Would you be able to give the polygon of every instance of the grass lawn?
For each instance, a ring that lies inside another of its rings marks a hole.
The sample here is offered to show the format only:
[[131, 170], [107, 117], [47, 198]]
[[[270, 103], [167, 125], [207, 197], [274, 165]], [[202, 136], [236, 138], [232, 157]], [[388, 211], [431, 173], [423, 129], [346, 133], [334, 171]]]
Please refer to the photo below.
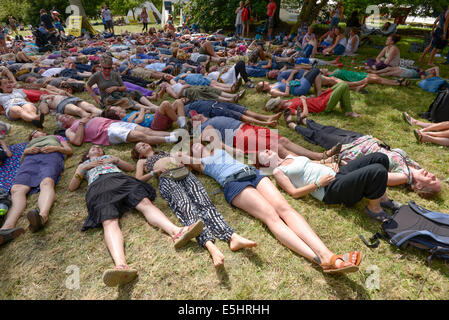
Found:
[[[87, 215], [85, 202], [86, 182], [74, 193], [68, 191], [68, 184], [84, 152], [88, 150], [89, 144], [81, 147], [73, 147], [74, 155], [65, 161], [65, 170], [56, 188], [57, 197], [46, 228], [35, 235], [28, 231], [16, 240], [0, 248], [0, 299], [333, 299], [447, 299], [449, 269], [446, 263], [436, 260], [429, 267], [425, 262], [427, 254], [414, 249], [400, 250], [383, 241], [378, 249], [368, 249], [359, 238], [360, 234], [368, 238], [380, 229], [380, 225], [373, 223], [362, 213], [366, 202], [362, 201], [354, 207], [327, 206], [309, 196], [296, 200], [283, 193], [289, 202], [308, 222], [329, 248], [337, 253], [360, 250], [364, 253], [360, 271], [346, 276], [326, 276], [319, 267], [294, 253], [280, 244], [263, 224], [240, 210], [230, 207], [225, 201], [222, 193], [212, 195], [219, 185], [211, 179], [198, 174], [212, 200], [229, 224], [241, 235], [258, 242], [258, 248], [233, 253], [222, 240], [215, 242], [225, 256], [225, 267], [216, 270], [208, 253], [193, 241], [178, 251], [174, 250], [172, 240], [159, 229], [149, 226], [137, 211], [127, 212], [121, 220], [128, 264], [139, 271], [139, 279], [120, 288], [107, 288], [102, 281], [102, 272], [114, 265], [106, 248], [102, 228], [83, 233], [79, 231]], [[448, 178], [449, 149], [429, 144], [417, 144], [410, 127], [402, 121], [401, 112], [406, 111], [415, 116], [428, 108], [436, 95], [423, 91], [414, 82], [409, 88], [372, 85], [367, 87], [369, 94], [350, 93], [355, 112], [363, 114], [363, 118], [355, 119], [346, 118], [340, 113], [311, 115], [310, 118], [321, 123], [370, 134], [385, 141], [393, 147], [404, 149], [415, 160], [443, 180]], [[388, 188], [389, 197], [403, 203], [413, 200], [426, 208], [449, 213], [449, 187], [445, 182], [441, 195], [435, 200], [425, 200], [402, 187]], [[13, 131], [6, 140], [9, 145], [25, 141], [34, 126], [19, 121], [12, 123]], [[240, 103], [253, 110], [264, 113], [263, 106], [270, 97], [266, 94], [259, 95], [252, 88]], [[309, 143], [285, 126], [282, 118], [278, 126], [279, 133], [307, 148], [318, 151], [323, 149]], [[68, 266], [78, 266], [80, 276], [79, 289], [66, 289], [67, 271]], [[106, 147], [106, 152], [132, 162], [130, 155], [131, 144]], [[400, 43], [402, 56], [416, 60], [419, 55], [407, 53], [409, 44], [417, 39], [406, 36]], [[378, 54], [377, 48], [360, 48], [355, 64]], [[179, 222], [163, 199], [159, 195], [154, 203], [174, 222]], [[56, 128], [54, 117], [48, 116], [45, 122], [47, 132], [53, 132]], [[37, 194], [28, 197], [27, 210], [37, 206]], [[366, 285], [372, 282], [374, 268], [378, 271], [378, 288]], [[342, 58], [346, 68], [355, 70], [350, 58]], [[22, 217], [17, 226], [28, 228], [26, 217]], [[449, 70], [443, 65], [442, 76], [449, 77]], [[377, 44], [383, 44], [384, 39], [376, 38]], [[81, 94], [84, 99], [92, 100], [87, 94]], [[158, 187], [154, 179], [150, 185]], [[159, 149], [169, 150], [169, 145]]]

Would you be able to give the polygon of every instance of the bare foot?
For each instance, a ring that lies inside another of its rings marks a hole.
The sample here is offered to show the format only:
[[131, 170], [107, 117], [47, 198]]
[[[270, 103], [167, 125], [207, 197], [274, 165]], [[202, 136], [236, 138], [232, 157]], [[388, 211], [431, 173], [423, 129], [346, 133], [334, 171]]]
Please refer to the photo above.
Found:
[[231, 250], [233, 251], [237, 251], [244, 248], [249, 248], [256, 247], [257, 245], [257, 243], [253, 241], [247, 239], [235, 233], [233, 233], [230, 240], [229, 245]]
[[280, 112], [276, 114], [269, 120], [277, 120], [282, 116], [282, 112]]
[[275, 127], [277, 126], [277, 121], [270, 121], [266, 123], [268, 124], [267, 125], [274, 128]]
[[346, 112], [345, 115], [351, 117], [358, 118], [363, 116], [354, 112]]
[[215, 245], [212, 241], [208, 241], [206, 244], [206, 248], [207, 248], [213, 260], [214, 266], [217, 267], [218, 267], [224, 264], [224, 256], [222, 253]]

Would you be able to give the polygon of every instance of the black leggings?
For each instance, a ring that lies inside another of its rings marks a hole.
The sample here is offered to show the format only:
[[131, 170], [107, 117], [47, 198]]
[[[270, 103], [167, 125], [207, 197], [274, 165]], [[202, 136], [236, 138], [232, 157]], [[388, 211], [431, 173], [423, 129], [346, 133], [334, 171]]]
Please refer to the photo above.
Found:
[[148, 31], [148, 23], [143, 22], [143, 26], [142, 33], [144, 30]]
[[333, 181], [329, 185], [325, 187], [325, 195], [322, 201], [327, 204], [338, 204], [342, 203], [349, 207], [354, 205], [365, 197], [369, 199], [377, 199], [384, 195], [387, 187], [389, 160], [385, 154], [379, 153], [373, 153], [368, 155], [358, 158], [348, 163], [347, 165], [341, 166]]
[[307, 119], [306, 124], [307, 127], [297, 126], [295, 127], [295, 131], [303, 136], [307, 141], [321, 146], [326, 149], [330, 149], [338, 143], [346, 144], [350, 143], [359, 138], [363, 136], [363, 134], [330, 126], [324, 126], [311, 120]]
[[236, 74], [236, 78], [238, 78], [239, 75], [244, 79], [245, 83], [249, 81], [251, 81], [250, 80], [246, 71], [246, 67], [244, 62], [242, 61], [238, 61], [234, 67], [235, 69]]
[[308, 80], [310, 84], [312, 84], [313, 85], [315, 80], [317, 76], [319, 76], [321, 72], [320, 69], [316, 68], [313, 68], [313, 69], [307, 72], [304, 76], [304, 78]]

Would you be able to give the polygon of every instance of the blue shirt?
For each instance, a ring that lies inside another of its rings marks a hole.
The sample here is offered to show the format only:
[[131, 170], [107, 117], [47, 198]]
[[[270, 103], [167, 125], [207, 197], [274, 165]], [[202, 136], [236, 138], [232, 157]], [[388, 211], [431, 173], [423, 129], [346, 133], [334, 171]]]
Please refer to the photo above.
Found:
[[182, 75], [179, 75], [173, 80], [177, 81], [180, 79], [184, 80], [187, 84], [197, 86], [210, 86], [211, 80], [210, 80], [206, 78], [201, 74], [188, 74], [182, 78], [180, 77], [184, 75], [185, 74], [180, 74]]
[[235, 133], [239, 128], [242, 123], [241, 121], [232, 118], [221, 116], [211, 118], [204, 122], [201, 126], [202, 132], [209, 124], [218, 131], [221, 136], [221, 140], [226, 144], [232, 147], [234, 143], [233, 140]]
[[[143, 122], [142, 122], [138, 124], [144, 127], [150, 128], [154, 117], [154, 114], [145, 114]], [[133, 111], [125, 116], [122, 120], [122, 121], [126, 122], [130, 122], [127, 120], [133, 115], [137, 113], [139, 113], [139, 111]], [[132, 123], [135, 123], [135, 121], [137, 118], [137, 116], [133, 119]]]
[[204, 173], [211, 177], [219, 183], [221, 187], [224, 187], [224, 183], [227, 177], [239, 171], [248, 166], [240, 162], [235, 159], [225, 151], [221, 149], [215, 149], [213, 155], [209, 157], [201, 158], [201, 161], [204, 167]]
[[[279, 72], [277, 79], [278, 82], [281, 82], [282, 78], [283, 79], [287, 80], [291, 74], [292, 70], [287, 70]], [[299, 69], [297, 73], [295, 75], [293, 79], [294, 80], [298, 80], [302, 78], [304, 76], [305, 70]]]

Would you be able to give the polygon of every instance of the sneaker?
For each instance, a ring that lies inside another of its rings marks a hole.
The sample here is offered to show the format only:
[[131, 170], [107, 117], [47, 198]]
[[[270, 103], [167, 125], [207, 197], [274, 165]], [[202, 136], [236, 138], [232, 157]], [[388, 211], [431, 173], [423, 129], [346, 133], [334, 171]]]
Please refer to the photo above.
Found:
[[393, 212], [397, 212], [395, 211], [399, 210], [402, 205], [402, 204], [393, 200], [389, 199], [387, 200], [389, 201], [381, 202], [380, 204], [382, 208], [391, 210]]
[[16, 238], [25, 232], [23, 228], [12, 228], [10, 229], [0, 230], [0, 245], [6, 244], [8, 242]]

